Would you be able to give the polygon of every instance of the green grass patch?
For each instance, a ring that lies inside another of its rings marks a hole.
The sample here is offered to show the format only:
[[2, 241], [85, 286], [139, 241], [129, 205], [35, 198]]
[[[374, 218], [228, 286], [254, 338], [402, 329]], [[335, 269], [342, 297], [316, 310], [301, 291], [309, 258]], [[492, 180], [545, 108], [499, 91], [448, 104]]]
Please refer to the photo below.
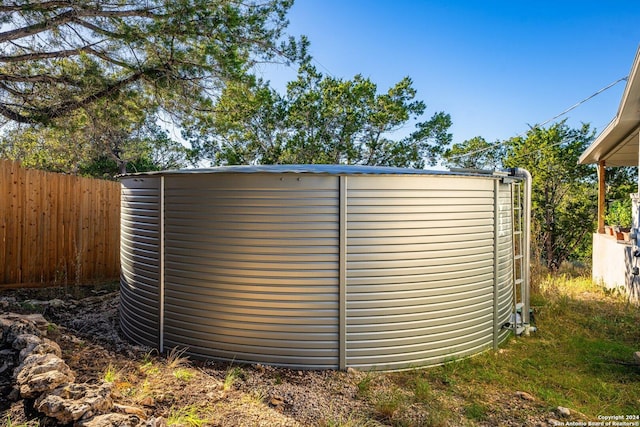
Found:
[[182, 408], [174, 408], [171, 410], [167, 419], [167, 424], [169, 427], [174, 426], [199, 427], [206, 425], [209, 421], [209, 418], [207, 414], [203, 414], [203, 411], [194, 405], [190, 405]]
[[478, 421], [484, 421], [487, 417], [487, 408], [484, 404], [476, 402], [472, 402], [464, 408], [464, 413], [467, 418], [471, 420]]
[[179, 380], [184, 382], [188, 382], [194, 378], [195, 374], [191, 370], [184, 368], [179, 368], [173, 371], [173, 373], [174, 377]]
[[[599, 414], [636, 414], [638, 406], [638, 385], [640, 381], [640, 366], [633, 364], [633, 353], [640, 350], [640, 308], [629, 303], [624, 296], [606, 291], [593, 284], [590, 278], [565, 276], [545, 276], [538, 285], [538, 291], [531, 297], [538, 331], [529, 337], [511, 337], [496, 351], [492, 350], [467, 359], [448, 361], [439, 367], [389, 374], [395, 384], [412, 391], [415, 402], [426, 405], [455, 400], [464, 403], [458, 412], [472, 424], [485, 422], [499, 405], [492, 405], [487, 398], [512, 399], [516, 391], [525, 391], [537, 399], [531, 405], [544, 412], [558, 406], [568, 407], [596, 421]], [[441, 405], [438, 410], [446, 412], [453, 409]]]

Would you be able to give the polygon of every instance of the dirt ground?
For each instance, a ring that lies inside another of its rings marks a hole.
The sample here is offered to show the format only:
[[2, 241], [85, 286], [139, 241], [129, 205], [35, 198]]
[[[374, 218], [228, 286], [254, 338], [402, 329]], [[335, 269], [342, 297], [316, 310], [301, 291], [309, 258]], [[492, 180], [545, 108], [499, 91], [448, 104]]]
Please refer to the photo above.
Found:
[[[489, 392], [485, 398], [488, 409], [478, 421], [458, 395], [437, 392], [439, 385], [433, 384], [434, 392], [420, 401], [407, 389], [399, 387], [392, 374], [330, 371], [299, 371], [259, 365], [244, 365], [207, 361], [195, 361], [182, 357], [179, 351], [159, 356], [155, 350], [130, 344], [121, 335], [118, 324], [119, 294], [116, 283], [107, 286], [36, 290], [0, 291], [0, 311], [41, 312], [51, 323], [47, 337], [56, 341], [63, 349], [63, 358], [76, 374], [76, 382], [113, 382], [115, 401], [119, 404], [139, 408], [141, 418], [162, 416], [170, 425], [197, 426], [440, 426], [478, 425], [487, 426], [553, 425], [552, 413], [540, 403], [510, 394]], [[40, 417], [29, 408], [29, 402], [21, 400], [14, 403], [2, 398], [0, 402], [0, 424], [15, 427], [53, 425], [51, 421]]]

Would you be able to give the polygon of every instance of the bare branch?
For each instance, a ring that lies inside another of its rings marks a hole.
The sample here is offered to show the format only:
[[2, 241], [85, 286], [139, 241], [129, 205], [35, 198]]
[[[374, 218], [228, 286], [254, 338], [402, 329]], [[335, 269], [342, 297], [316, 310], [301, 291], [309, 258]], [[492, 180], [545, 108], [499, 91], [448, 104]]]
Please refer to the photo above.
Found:
[[37, 52], [20, 55], [8, 56], [0, 56], [0, 62], [9, 63], [14, 63], [19, 62], [40, 60], [44, 59], [59, 58], [69, 57], [78, 55], [84, 52], [93, 51], [87, 46], [81, 48], [57, 51], [49, 52]]

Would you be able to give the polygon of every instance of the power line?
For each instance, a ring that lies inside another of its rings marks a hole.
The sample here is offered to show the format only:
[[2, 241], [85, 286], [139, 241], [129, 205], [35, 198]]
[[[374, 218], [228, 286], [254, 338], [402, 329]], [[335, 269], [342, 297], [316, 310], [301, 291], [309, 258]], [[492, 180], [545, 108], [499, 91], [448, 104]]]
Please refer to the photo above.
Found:
[[[555, 120], [571, 111], [581, 105], [598, 95], [619, 83], [628, 79], [628, 75], [617, 80], [600, 89], [588, 97], [578, 102], [555, 116], [539, 124], [535, 124], [531, 129], [539, 128]], [[454, 160], [462, 157], [466, 157], [475, 154], [481, 153], [487, 151], [505, 143], [504, 141], [498, 141], [487, 147], [453, 156], [449, 160]], [[523, 136], [525, 132], [522, 132], [515, 137], [519, 137]]]
[[568, 108], [559, 114], [551, 118], [540, 124], [533, 126], [536, 127], [541, 127], [554, 120], [566, 114], [581, 105], [603, 92], [614, 86], [620, 82], [628, 79], [628, 75], [617, 80], [602, 88], [593, 94]]

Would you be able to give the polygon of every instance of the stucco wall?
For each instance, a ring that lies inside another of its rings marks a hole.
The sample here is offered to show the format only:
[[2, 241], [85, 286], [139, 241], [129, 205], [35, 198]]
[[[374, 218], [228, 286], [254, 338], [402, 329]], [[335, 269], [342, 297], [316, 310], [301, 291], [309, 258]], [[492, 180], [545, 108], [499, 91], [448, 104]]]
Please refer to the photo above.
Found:
[[638, 300], [638, 293], [640, 285], [638, 276], [632, 276], [632, 269], [634, 265], [634, 260], [632, 255], [633, 249], [631, 243], [627, 242], [618, 241], [612, 236], [603, 234], [593, 233], [593, 270], [592, 277], [595, 282], [600, 283], [608, 289], [621, 288], [625, 288], [631, 295], [633, 299]]

